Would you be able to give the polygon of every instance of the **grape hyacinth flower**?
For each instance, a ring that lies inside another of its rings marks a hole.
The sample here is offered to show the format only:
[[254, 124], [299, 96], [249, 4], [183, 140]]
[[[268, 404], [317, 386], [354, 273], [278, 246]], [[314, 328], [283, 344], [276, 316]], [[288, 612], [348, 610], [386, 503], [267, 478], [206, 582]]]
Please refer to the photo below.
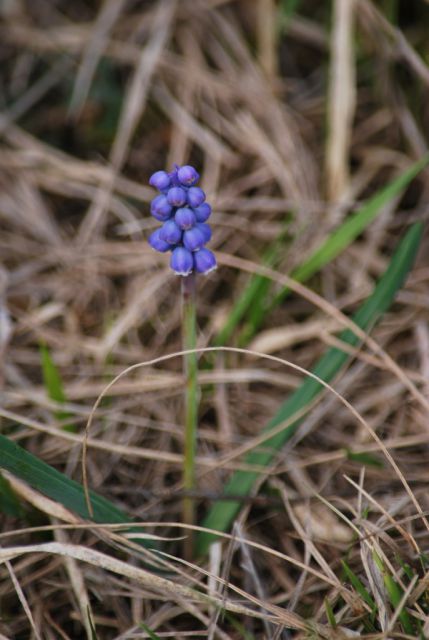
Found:
[[183, 503], [183, 522], [191, 527], [185, 540], [185, 555], [188, 560], [192, 560], [193, 552], [193, 540], [192, 527], [195, 523], [195, 503], [192, 494], [195, 489], [195, 464], [198, 418], [198, 368], [196, 348], [196, 274], [206, 274], [216, 268], [216, 260], [214, 254], [204, 246], [211, 240], [211, 229], [207, 221], [211, 213], [211, 207], [205, 200], [205, 193], [200, 187], [196, 186], [200, 176], [192, 166], [186, 165], [180, 167], [175, 165], [173, 172], [157, 171], [150, 177], [149, 184], [161, 192], [151, 202], [151, 215], [163, 225], [151, 234], [148, 241], [153, 249], [162, 253], [171, 252], [170, 265], [174, 273], [181, 276], [183, 353], [183, 369], [186, 382], [185, 386], [183, 486], [185, 491]]
[[211, 239], [211, 229], [206, 223], [211, 213], [211, 207], [205, 200], [205, 192], [196, 185], [200, 177], [197, 171], [190, 165], [176, 166], [171, 173], [164, 171], [157, 171], [150, 177], [149, 184], [161, 192], [152, 200], [150, 210], [153, 217], [163, 224], [161, 228], [156, 230], [149, 238], [149, 244], [155, 250], [163, 253], [171, 251], [170, 266], [175, 273], [182, 276], [188, 276], [193, 273], [207, 274], [216, 268], [216, 259], [214, 254], [204, 246]]

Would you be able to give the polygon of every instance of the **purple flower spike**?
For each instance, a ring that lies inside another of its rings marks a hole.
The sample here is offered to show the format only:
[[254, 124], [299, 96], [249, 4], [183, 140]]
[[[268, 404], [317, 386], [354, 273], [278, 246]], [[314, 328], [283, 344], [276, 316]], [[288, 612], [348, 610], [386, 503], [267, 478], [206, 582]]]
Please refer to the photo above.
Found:
[[166, 242], [160, 238], [161, 228], [154, 231], [149, 237], [148, 241], [151, 247], [155, 250], [159, 252], [166, 252], [171, 249], [171, 245]]
[[206, 242], [205, 235], [199, 228], [195, 227], [189, 230], [183, 232], [183, 243], [186, 248], [190, 251], [196, 251], [204, 246], [205, 242]]
[[210, 205], [208, 203], [204, 202], [204, 203], [194, 209], [194, 212], [197, 222], [206, 222], [210, 215], [212, 210]]
[[172, 187], [167, 194], [167, 200], [169, 204], [175, 207], [181, 207], [186, 203], [187, 199], [187, 194], [184, 188], [178, 187]]
[[206, 274], [216, 268], [216, 260], [214, 254], [203, 246], [211, 239], [212, 232], [210, 226], [206, 223], [211, 213], [211, 206], [205, 202], [205, 192], [196, 185], [199, 179], [199, 174], [192, 166], [188, 165], [181, 166], [175, 165], [171, 172], [157, 171], [150, 178], [150, 184], [162, 193], [157, 196], [151, 202], [151, 214], [164, 224], [149, 236], [149, 245], [157, 251], [164, 252], [171, 251], [170, 266], [177, 275], [186, 276], [193, 272]]
[[171, 245], [177, 244], [181, 241], [182, 235], [182, 231], [177, 225], [174, 220], [171, 219], [164, 223], [160, 230], [160, 239]]
[[211, 229], [209, 225], [205, 223], [198, 223], [195, 228], [199, 230], [203, 233], [204, 237], [204, 244], [205, 244], [210, 241], [211, 237], [212, 237], [212, 233]]
[[175, 221], [178, 226], [183, 230], [190, 229], [195, 225], [196, 221], [196, 217], [192, 209], [187, 207], [183, 207], [185, 208], [180, 208], [176, 210], [175, 217]]
[[180, 183], [184, 185], [189, 187], [193, 185], [198, 181], [200, 176], [196, 170], [192, 166], [186, 165], [179, 168], [177, 172], [177, 176]]
[[152, 200], [151, 207], [151, 213], [156, 219], [160, 221], [164, 221], [168, 219], [172, 212], [172, 206], [169, 204], [165, 195], [158, 195]]
[[167, 172], [163, 171], [157, 171], [151, 176], [149, 180], [149, 184], [154, 187], [160, 191], [163, 191], [169, 188], [171, 184], [170, 178]]
[[216, 259], [213, 253], [209, 250], [205, 248], [201, 248], [201, 249], [193, 253], [194, 268], [196, 272], [204, 274], [208, 274], [209, 272], [214, 270], [217, 266]]
[[173, 250], [170, 261], [170, 265], [174, 272], [178, 275], [186, 276], [190, 274], [193, 270], [194, 264], [192, 253], [183, 247], [179, 246]]
[[190, 187], [187, 194], [187, 201], [191, 207], [197, 207], [203, 203], [206, 197], [204, 191], [198, 187]]

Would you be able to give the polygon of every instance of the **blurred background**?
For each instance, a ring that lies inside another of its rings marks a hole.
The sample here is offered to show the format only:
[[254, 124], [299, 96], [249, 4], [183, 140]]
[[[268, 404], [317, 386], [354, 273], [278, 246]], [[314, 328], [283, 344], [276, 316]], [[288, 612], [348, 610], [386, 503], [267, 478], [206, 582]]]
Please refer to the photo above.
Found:
[[[190, 163], [202, 174], [201, 185], [213, 207], [211, 249], [216, 252], [220, 268], [198, 282], [199, 346], [233, 345], [273, 354], [310, 369], [341, 327], [338, 318], [296, 293], [282, 299], [282, 274], [293, 274], [356, 210], [428, 153], [429, 5], [423, 0], [86, 0], [0, 0], [0, 376], [3, 431], [31, 452], [80, 482], [81, 436], [93, 403], [106, 384], [128, 366], [180, 350], [180, 307], [178, 279], [168, 268], [168, 257], [151, 251], [146, 238], [158, 224], [149, 214], [149, 203], [156, 193], [147, 184], [152, 172]], [[125, 375], [112, 389], [92, 427], [88, 463], [89, 485], [137, 519], [172, 522], [181, 519], [182, 377], [179, 357]], [[273, 518], [280, 496], [269, 493], [247, 508], [247, 529], [254, 538], [294, 557], [303, 556], [298, 522], [313, 526], [308, 509], [316, 492], [342, 506], [357, 503], [359, 495], [343, 474], [359, 479], [363, 462], [343, 453], [352, 445], [372, 452], [365, 470], [365, 490], [378, 492], [399, 518], [409, 516], [410, 503], [394, 470], [384, 466], [367, 432], [327, 395], [305, 422], [293, 449], [280, 462], [279, 476], [294, 507]], [[201, 366], [202, 395], [200, 412], [198, 505], [202, 517], [239, 461], [216, 469], [216, 460], [258, 434], [302, 377], [279, 362], [264, 361], [245, 354], [222, 354]], [[349, 314], [368, 296], [387, 265], [399, 238], [413, 221], [428, 219], [429, 186], [425, 169], [381, 205], [376, 217], [360, 236], [305, 283], [336, 309]], [[353, 362], [336, 387], [395, 449], [395, 458], [419, 497], [424, 493], [428, 462], [427, 419], [399, 380], [368, 355]], [[373, 333], [374, 337], [424, 393], [429, 394], [428, 247], [426, 235], [415, 268], [393, 307]], [[182, 619], [164, 604], [165, 617], [158, 620], [159, 604], [122, 579], [92, 567], [86, 577], [100, 638], [131, 638], [142, 618], [172, 633], [206, 628], [204, 621]], [[36, 556], [14, 567], [43, 638], [84, 638], [84, 626], [61, 559], [38, 561]], [[324, 617], [320, 609], [325, 594], [313, 576], [294, 600], [299, 571], [286, 572], [276, 559], [257, 558], [265, 597], [303, 615]], [[337, 566], [351, 531], [319, 503], [314, 508], [326, 566]], [[5, 609], [0, 628], [7, 637], [21, 639], [34, 632], [6, 568], [0, 589]], [[10, 479], [23, 511], [3, 513], [4, 530], [17, 530], [51, 521], [25, 489]], [[261, 265], [269, 266], [275, 274], [240, 311], [236, 304]], [[253, 592], [256, 586], [237, 562], [230, 572], [235, 581]], [[67, 533], [73, 543], [94, 543], [86, 530]], [[249, 637], [275, 637], [249, 622]], [[226, 621], [222, 637], [243, 637]], [[19, 536], [20, 544], [34, 539], [28, 534]]]

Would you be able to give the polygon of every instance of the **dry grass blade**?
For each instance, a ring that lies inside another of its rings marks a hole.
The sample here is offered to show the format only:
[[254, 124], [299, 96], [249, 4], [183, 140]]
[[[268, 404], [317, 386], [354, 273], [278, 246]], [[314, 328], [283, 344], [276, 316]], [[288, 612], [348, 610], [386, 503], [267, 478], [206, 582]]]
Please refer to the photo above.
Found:
[[399, 524], [395, 520], [391, 514], [381, 505], [379, 501], [375, 500], [371, 495], [351, 479], [346, 476], [345, 475], [345, 479], [353, 486], [358, 490], [360, 495], [365, 496], [368, 502], [374, 505], [377, 509], [381, 511], [389, 522], [391, 526], [396, 528], [406, 541], [415, 549], [417, 553], [420, 553], [419, 545], [415, 539], [409, 535], [409, 533]]
[[[411, 69], [428, 85], [429, 83], [429, 71], [428, 67], [409, 42], [402, 32], [402, 31], [394, 27], [378, 9], [377, 6], [367, 0], [358, 0], [359, 4], [359, 15], [364, 19], [382, 28], [382, 29], [389, 38], [384, 39], [386, 44], [390, 39], [394, 41], [390, 43], [391, 50], [399, 59], [403, 58], [408, 64]], [[379, 36], [381, 31], [377, 29]]]
[[[238, 546], [241, 556], [241, 566], [247, 577], [249, 582], [253, 584], [255, 592], [261, 602], [265, 602], [267, 599], [267, 595], [264, 590], [263, 584], [259, 575], [250, 551], [249, 547], [243, 542], [244, 534], [241, 524], [237, 521], [234, 525], [233, 536], [238, 538]], [[269, 638], [273, 633], [272, 627], [265, 619], [263, 622], [266, 635]]]
[[180, 130], [186, 133], [193, 142], [205, 150], [205, 152], [220, 160], [228, 166], [232, 167], [237, 164], [237, 159], [235, 154], [231, 151], [226, 143], [206, 127], [201, 124], [185, 109], [181, 105], [168, 90], [165, 85], [158, 83], [153, 90], [154, 95], [161, 109], [163, 109]]
[[[93, 640], [93, 632], [91, 627], [94, 627], [94, 618], [88, 593], [83, 575], [76, 561], [70, 556], [64, 556], [64, 562], [66, 570], [70, 580], [70, 584], [73, 590], [80, 612], [80, 617], [85, 628], [86, 634], [88, 640]], [[55, 527], [54, 532], [55, 539], [59, 544], [68, 545], [68, 539], [67, 532]]]
[[93, 31], [88, 40], [87, 47], [83, 54], [81, 63], [77, 73], [70, 103], [69, 112], [72, 117], [78, 119], [81, 113], [88, 95], [93, 78], [99, 61], [108, 42], [109, 34], [122, 10], [126, 3], [126, 0], [104, 0], [104, 1], [94, 25]]
[[29, 87], [27, 91], [22, 94], [7, 110], [0, 115], [0, 133], [2, 133], [10, 124], [23, 116], [42, 99], [55, 85], [59, 84], [65, 73], [70, 69], [71, 65], [70, 61], [62, 59], [54, 65], [36, 82]]
[[257, 0], [257, 7], [258, 15], [257, 19], [258, 33], [257, 31], [258, 40], [259, 58], [260, 64], [267, 77], [272, 79], [276, 74], [276, 30], [277, 26], [276, 21], [277, 6], [274, 0]]
[[[185, 560], [177, 558], [160, 551], [161, 555], [180, 564], [197, 570], [208, 577], [214, 577], [218, 582], [243, 598], [247, 599], [259, 608], [266, 611], [261, 613], [253, 611], [253, 617], [261, 617], [264, 621], [276, 624], [282, 624], [288, 628], [293, 629], [298, 629], [307, 632], [314, 623], [308, 624], [298, 616], [287, 611], [266, 601], [263, 602], [258, 598], [248, 593], [226, 580], [217, 576], [212, 576], [206, 571], [200, 567], [197, 567]], [[233, 610], [228, 607], [229, 599], [224, 596], [221, 600], [217, 600], [218, 607], [222, 601], [225, 610]], [[237, 542], [248, 543], [248, 541], [236, 537]], [[322, 626], [317, 630], [322, 632]]]
[[86, 244], [97, 229], [103, 225], [103, 220], [111, 195], [116, 175], [120, 170], [125, 159], [131, 138], [145, 107], [151, 80], [169, 35], [176, 8], [176, 0], [164, 0], [159, 3], [154, 20], [152, 37], [142, 51], [129, 85], [124, 101], [117, 132], [113, 145], [110, 157], [112, 172], [109, 183], [106, 188], [99, 190], [93, 203], [82, 223], [78, 239], [79, 243]]
[[325, 319], [320, 319], [304, 323], [279, 327], [263, 331], [253, 340], [249, 346], [251, 350], [267, 353], [272, 353], [293, 345], [301, 341], [319, 337], [323, 333], [329, 334], [332, 332], [337, 332], [340, 328], [338, 322], [334, 319], [328, 321]]
[[36, 639], [37, 640], [43, 640], [37, 628], [31, 611], [28, 604], [27, 600], [16, 576], [13, 568], [11, 564], [8, 560], [4, 560], [13, 584], [18, 596], [20, 602], [30, 623], [32, 631]]
[[328, 137], [326, 161], [327, 185], [328, 198], [332, 201], [338, 201], [346, 195], [349, 179], [349, 154], [356, 97], [353, 42], [353, 25], [356, 0], [335, 0], [334, 4], [333, 25], [331, 45], [330, 84], [328, 103]]
[[131, 137], [144, 110], [148, 95], [149, 85], [169, 36], [176, 9], [176, 0], [169, 0], [160, 2], [153, 20], [152, 31], [153, 35], [143, 50], [133, 75], [125, 98], [117, 133], [112, 150], [111, 161], [115, 170], [119, 170], [124, 160]]
[[[225, 610], [256, 618], [267, 618], [267, 614], [263, 614], [234, 602], [226, 598], [222, 599], [210, 597], [200, 592], [149, 572], [96, 550], [81, 546], [63, 543], [52, 542], [33, 545], [9, 547], [0, 549], [0, 562], [8, 562], [25, 554], [41, 553], [46, 554], [55, 554], [83, 562], [131, 579], [144, 586], [151, 592], [157, 593], [159, 598], [176, 600], [182, 598], [188, 599], [192, 602], [197, 602], [205, 606], [219, 606]], [[293, 616], [277, 607], [267, 605], [271, 614], [268, 619], [275, 624], [288, 622], [294, 628], [306, 629], [307, 625], [299, 621], [298, 616]], [[244, 597], [248, 596], [251, 602], [262, 604], [241, 589], [234, 589]]]

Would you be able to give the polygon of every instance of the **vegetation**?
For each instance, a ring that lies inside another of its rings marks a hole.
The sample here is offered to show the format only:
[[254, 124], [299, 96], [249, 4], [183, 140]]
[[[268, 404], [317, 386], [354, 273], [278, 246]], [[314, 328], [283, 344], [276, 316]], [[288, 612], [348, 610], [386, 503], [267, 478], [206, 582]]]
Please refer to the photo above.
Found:
[[[429, 355], [427, 235], [428, 167], [427, 113], [429, 4], [420, 0], [180, 0], [126, 1], [7, 0], [0, 4], [2, 43], [0, 134], [0, 422], [0, 636], [11, 640], [171, 638], [249, 639], [429, 638], [428, 562], [429, 533], [428, 468]], [[195, 166], [211, 207], [212, 249], [219, 269], [196, 277], [198, 392], [187, 395], [198, 406], [197, 443], [191, 481], [183, 486], [185, 378], [182, 371], [180, 278], [170, 271], [168, 254], [153, 252], [147, 241], [159, 224], [149, 213], [155, 191], [148, 183], [152, 173], [175, 164]]]

